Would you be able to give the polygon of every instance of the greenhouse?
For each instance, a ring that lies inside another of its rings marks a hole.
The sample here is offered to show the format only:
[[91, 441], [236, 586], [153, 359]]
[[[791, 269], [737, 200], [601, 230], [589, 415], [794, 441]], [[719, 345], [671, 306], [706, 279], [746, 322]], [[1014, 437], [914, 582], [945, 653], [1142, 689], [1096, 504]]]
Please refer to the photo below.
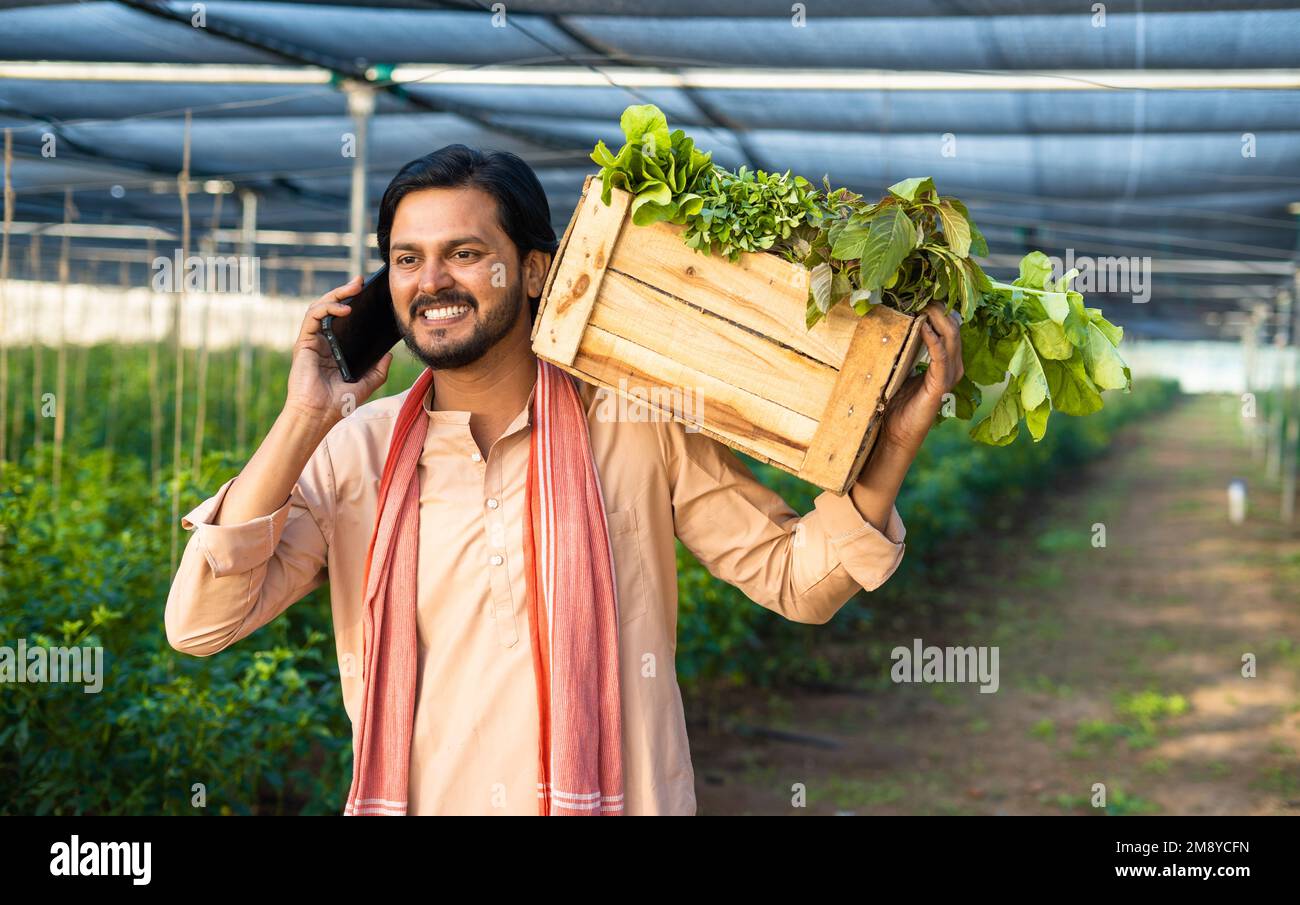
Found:
[[[569, 813], [579, 806], [633, 815], [1283, 815], [1300, 813], [1300, 387], [1300, 5], [1273, 0], [700, 1], [213, 2], [0, 0], [0, 100], [5, 196], [0, 264], [0, 686], [0, 815]], [[391, 744], [411, 745], [409, 769], [392, 769]]]

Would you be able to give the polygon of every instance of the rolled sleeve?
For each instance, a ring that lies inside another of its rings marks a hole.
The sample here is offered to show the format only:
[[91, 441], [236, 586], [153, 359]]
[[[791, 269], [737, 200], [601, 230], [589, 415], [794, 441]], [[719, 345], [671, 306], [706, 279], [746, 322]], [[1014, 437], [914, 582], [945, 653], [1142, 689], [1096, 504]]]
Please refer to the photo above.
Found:
[[903, 555], [904, 526], [894, 510], [883, 534], [863, 519], [850, 498], [824, 492], [807, 515], [800, 516], [773, 490], [760, 482], [734, 451], [719, 441], [673, 422], [661, 424], [660, 436], [671, 489], [676, 535], [712, 575], [735, 586], [755, 602], [795, 622], [825, 624], [858, 590], [875, 590], [895, 571]]
[[904, 556], [906, 528], [896, 508], [892, 506], [884, 533], [864, 519], [848, 494], [840, 495], [826, 490], [815, 499], [815, 508], [822, 518], [830, 541], [834, 546], [845, 569], [864, 590], [871, 591], [883, 585], [896, 571]]
[[238, 524], [218, 525], [213, 522], [237, 476], [226, 481], [216, 493], [182, 517], [181, 523], [184, 530], [195, 532], [195, 541], [210, 566], [214, 578], [245, 572], [264, 562], [272, 556], [283, 532], [292, 502], [292, 494], [275, 512]]
[[186, 513], [180, 523], [190, 534], [169, 593], [164, 618], [168, 641], [174, 649], [197, 656], [207, 656], [226, 648], [268, 623], [298, 600], [327, 581], [328, 550], [332, 540], [336, 485], [327, 439], [317, 449], [296, 482], [288, 499], [271, 513], [236, 524], [214, 524], [229, 491], [239, 476], [227, 480], [215, 494]]

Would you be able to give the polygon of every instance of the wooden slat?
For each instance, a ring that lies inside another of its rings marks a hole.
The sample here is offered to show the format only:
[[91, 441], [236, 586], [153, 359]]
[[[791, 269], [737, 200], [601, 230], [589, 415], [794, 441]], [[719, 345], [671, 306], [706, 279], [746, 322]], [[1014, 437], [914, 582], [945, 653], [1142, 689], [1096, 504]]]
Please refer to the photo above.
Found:
[[579, 200], [559, 242], [550, 264], [540, 300], [538, 314], [534, 319], [530, 340], [535, 341], [543, 320], [543, 315], [547, 308], [552, 286], [572, 233], [585, 199], [596, 176], [586, 175]]
[[582, 199], [566, 233], [567, 237], [563, 253], [548, 280], [549, 284], [533, 332], [533, 349], [536, 354], [558, 363], [572, 363], [600, 288], [612, 252], [626, 217], [632, 195], [616, 190], [611, 197], [611, 204], [607, 206], [602, 202], [599, 184], [591, 177], [587, 178]]
[[913, 325], [913, 318], [880, 306], [874, 306], [859, 320], [852, 343], [799, 475], [811, 483], [841, 493], [850, 482], [850, 475], [861, 453], [871, 422], [893, 377]]
[[834, 368], [743, 329], [726, 320], [702, 312], [673, 297], [609, 269], [588, 323], [677, 361], [687, 362], [699, 371], [814, 419], [821, 418], [838, 375]]
[[[709, 436], [734, 449], [744, 453], [749, 457], [781, 469], [793, 475], [797, 475], [797, 468], [769, 458], [753, 448], [751, 443], [747, 440], [729, 436], [712, 430], [707, 426], [698, 427], [698, 433]], [[618, 392], [617, 386], [612, 386], [583, 371], [572, 366], [558, 365], [557, 366], [588, 384]], [[672, 412], [667, 413], [671, 418]]]
[[742, 449], [753, 450], [792, 471], [798, 468], [817, 429], [817, 422], [732, 385], [593, 325], [589, 325], [573, 363], [575, 372], [594, 382], [618, 390], [621, 378], [626, 380], [628, 388], [643, 388], [643, 392], [655, 386], [702, 394], [703, 423], [713, 432], [732, 438]]
[[661, 222], [644, 227], [628, 226], [615, 245], [608, 268], [645, 282], [696, 306], [769, 337], [820, 362], [839, 368], [845, 358], [859, 317], [846, 306], [837, 306], [809, 331], [805, 325], [809, 272], [802, 266], [770, 253], [746, 253], [734, 264], [725, 257], [698, 253], [682, 242], [683, 227]]
[[903, 352], [898, 361], [884, 394], [856, 456], [852, 467], [842, 486], [835, 491], [841, 494], [846, 493], [857, 478], [873, 447], [885, 417], [884, 409], [902, 384], [910, 376], [921, 346], [921, 318], [914, 318]]

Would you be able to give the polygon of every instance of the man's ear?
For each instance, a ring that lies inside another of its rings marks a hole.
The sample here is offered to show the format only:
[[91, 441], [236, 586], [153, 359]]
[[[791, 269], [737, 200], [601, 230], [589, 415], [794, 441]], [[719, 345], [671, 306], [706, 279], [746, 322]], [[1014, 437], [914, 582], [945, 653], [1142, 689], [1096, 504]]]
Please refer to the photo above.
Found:
[[523, 269], [524, 273], [524, 285], [527, 296], [531, 298], [541, 296], [553, 256], [536, 248], [529, 252], [524, 261]]

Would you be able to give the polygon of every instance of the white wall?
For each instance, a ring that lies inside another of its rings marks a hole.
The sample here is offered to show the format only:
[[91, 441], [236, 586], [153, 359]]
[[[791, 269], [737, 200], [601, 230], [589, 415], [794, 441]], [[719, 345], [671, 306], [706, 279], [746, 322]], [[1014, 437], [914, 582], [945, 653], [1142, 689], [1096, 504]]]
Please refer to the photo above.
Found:
[[[56, 283], [13, 280], [7, 282], [5, 317], [0, 327], [0, 343], [15, 346], [30, 344], [36, 335], [49, 345], [56, 342], [61, 325], [65, 344], [76, 345], [110, 342], [138, 342], [166, 337], [171, 321], [175, 297], [143, 287], [124, 288], [71, 284], [63, 291]], [[206, 316], [208, 348], [238, 346], [246, 329], [251, 342], [287, 350], [293, 343], [310, 300], [237, 293], [188, 293], [183, 297], [182, 340], [188, 346], [197, 346]]]

